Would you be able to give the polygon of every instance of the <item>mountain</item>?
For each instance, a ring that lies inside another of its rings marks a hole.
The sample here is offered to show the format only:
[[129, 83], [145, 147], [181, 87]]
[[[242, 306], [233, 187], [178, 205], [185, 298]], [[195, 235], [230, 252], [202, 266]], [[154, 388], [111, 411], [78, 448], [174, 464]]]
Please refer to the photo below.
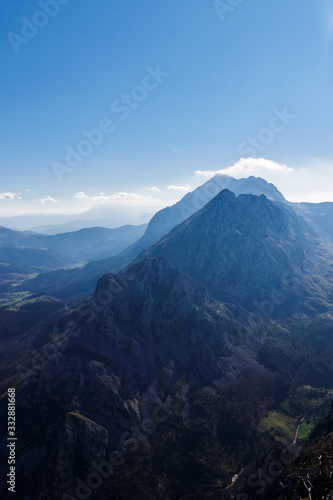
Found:
[[20, 232], [0, 227], [0, 260], [2, 264], [3, 273], [18, 272], [28, 273], [55, 269], [114, 255], [138, 239], [145, 231], [146, 225], [139, 226], [123, 226], [116, 229], [110, 229], [98, 227], [83, 229], [77, 232], [60, 234], [49, 236], [31, 232]]
[[223, 174], [218, 174], [192, 192], [188, 193], [178, 202], [171, 207], [167, 207], [159, 211], [149, 222], [146, 232], [137, 243], [137, 249], [140, 245], [140, 250], [147, 249], [179, 224], [199, 210], [218, 194], [222, 190], [226, 188], [233, 192], [237, 195], [242, 194], [251, 194], [258, 195], [265, 194], [267, 198], [283, 203], [288, 203], [283, 196], [274, 185], [269, 183], [263, 179], [251, 176], [247, 179], [243, 178], [238, 180]]
[[109, 203], [105, 202], [98, 205], [82, 213], [68, 214], [55, 214], [51, 213], [33, 214], [28, 214], [5, 217], [0, 217], [0, 225], [11, 229], [23, 231], [28, 230], [45, 234], [54, 234], [68, 232], [72, 232], [89, 227], [104, 227], [112, 229], [125, 225], [141, 225], [147, 223], [151, 217], [151, 212], [153, 213], [160, 208], [159, 206], [145, 207], [134, 207], [128, 206], [116, 207]]
[[109, 272], [117, 272], [136, 259], [141, 252], [146, 250], [175, 227], [199, 210], [222, 190], [228, 187], [237, 194], [252, 192], [256, 194], [265, 194], [268, 198], [285, 204], [287, 203], [283, 196], [274, 185], [267, 183], [264, 179], [252, 177], [238, 180], [225, 175], [218, 174], [192, 192], [187, 194], [176, 204], [161, 210], [151, 219], [145, 232], [141, 238], [114, 257], [90, 263], [82, 269], [76, 269], [68, 271], [60, 270], [26, 281], [19, 290], [28, 290], [32, 292], [44, 291], [65, 300], [76, 299], [92, 293], [99, 276]]
[[60, 251], [65, 254], [74, 261], [91, 261], [106, 258], [116, 254], [136, 241], [145, 232], [147, 225], [143, 224], [139, 226], [126, 225], [111, 229], [100, 227], [85, 228], [78, 231], [59, 234], [52, 236], [46, 236], [45, 241], [46, 245], [58, 252]]
[[[265, 196], [243, 195], [236, 196], [230, 190], [225, 190], [220, 193], [202, 209], [174, 229], [145, 254], [152, 257], [164, 256], [182, 271], [203, 282], [216, 297], [229, 302], [242, 304], [250, 308], [256, 307], [263, 301], [271, 301], [272, 295], [279, 294], [278, 300], [283, 308], [294, 308], [297, 302], [304, 300], [304, 294], [312, 290], [313, 306], [326, 311], [331, 300], [330, 288], [325, 285], [325, 276], [321, 277], [322, 286], [326, 291], [325, 297], [316, 295], [316, 286], [312, 281], [310, 264], [311, 260], [320, 258], [320, 250], [324, 258], [330, 259], [314, 232], [302, 218], [297, 216], [292, 209], [285, 205], [268, 200]], [[300, 284], [298, 293], [293, 292], [293, 303], [289, 301], [291, 280]], [[332, 278], [331, 268], [327, 265], [324, 272]], [[274, 313], [278, 313], [279, 307], [274, 307]]]
[[[6, 443], [6, 388], [16, 386], [18, 427], [17, 498], [74, 500], [80, 498], [104, 500], [110, 497], [167, 500], [204, 498], [229, 500], [237, 495], [246, 498], [277, 498], [283, 488], [281, 462], [276, 461], [284, 449], [298, 443], [298, 422], [304, 434], [330, 402], [329, 388], [333, 385], [332, 286], [332, 257], [312, 228], [289, 205], [269, 200], [263, 195], [236, 194], [224, 189], [200, 210], [180, 224], [118, 274], [107, 274], [100, 278], [92, 296], [76, 303], [38, 302], [39, 313], [30, 305], [15, 311], [11, 308], [0, 309], [1, 343], [9, 342], [0, 364], [1, 385], [0, 420], [4, 429], [0, 442]], [[0, 453], [1, 486], [5, 484], [7, 449]], [[297, 480], [297, 470], [290, 484]]]
[[138, 217], [137, 215], [133, 216], [125, 217], [123, 212], [112, 212], [112, 214], [108, 213], [105, 209], [102, 211], [98, 211], [92, 209], [80, 215], [81, 217], [72, 221], [57, 225], [47, 224], [29, 227], [29, 231], [34, 231], [42, 234], [53, 235], [63, 233], [72, 232], [87, 228], [102, 227], [112, 229], [120, 227], [123, 225], [133, 225], [137, 226], [147, 224], [153, 215], [149, 213], [145, 213]]
[[[121, 222], [123, 218], [119, 217], [118, 219], [114, 219], [107, 218], [87, 220], [76, 220], [57, 225], [50, 224], [46, 224], [29, 227], [29, 231], [36, 232], [41, 234], [50, 235], [56, 235], [62, 233], [75, 232], [84, 229], [88, 228], [101, 227], [110, 229], [114, 229], [122, 226]], [[125, 225], [133, 225], [137, 226], [147, 224], [153, 215], [146, 213], [141, 216], [136, 217]]]
[[[114, 450], [126, 446], [130, 449], [133, 443], [132, 430], [150, 425], [148, 419], [154, 408], [173, 412], [170, 402], [176, 394], [185, 401], [187, 392], [212, 382], [233, 379], [247, 362], [257, 366], [255, 356], [264, 336], [264, 328], [254, 333], [247, 312], [239, 307], [225, 305], [213, 298], [202, 284], [184, 275], [163, 258], [141, 260], [117, 275], [107, 275], [100, 279], [92, 300], [77, 304], [52, 324], [48, 319], [44, 328], [25, 337], [27, 343], [24, 360], [28, 374], [18, 388], [16, 398], [20, 401], [18, 435], [18, 441], [24, 444], [17, 467], [20, 472], [20, 484], [16, 487], [35, 499], [37, 491], [44, 491], [49, 500], [73, 493], [77, 487], [76, 476], [85, 477], [93, 462], [100, 463]], [[2, 372], [2, 386], [7, 385], [11, 370]], [[29, 343], [39, 352], [27, 357]], [[37, 443], [33, 437], [36, 425], [41, 429]], [[38, 367], [32, 360], [38, 356]], [[17, 380], [11, 378], [11, 384], [18, 384]], [[2, 477], [6, 468], [1, 468]]]
[[333, 202], [324, 202], [322, 203], [297, 203], [293, 204], [294, 210], [306, 220], [316, 231], [323, 239], [333, 244]]

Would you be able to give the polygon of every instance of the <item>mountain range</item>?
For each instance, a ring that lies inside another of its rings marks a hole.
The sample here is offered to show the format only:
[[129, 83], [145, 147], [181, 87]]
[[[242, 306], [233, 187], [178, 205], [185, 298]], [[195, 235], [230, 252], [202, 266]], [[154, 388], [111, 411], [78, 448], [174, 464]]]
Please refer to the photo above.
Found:
[[265, 194], [269, 198], [276, 201], [287, 203], [282, 194], [271, 184], [262, 179], [253, 177], [237, 180], [225, 175], [216, 175], [194, 191], [186, 195], [176, 204], [161, 210], [151, 219], [144, 233], [138, 240], [114, 257], [94, 261], [87, 264], [83, 269], [61, 270], [41, 275], [27, 281], [18, 289], [32, 292], [46, 292], [63, 299], [73, 299], [83, 297], [92, 293], [97, 279], [102, 275], [109, 272], [117, 272], [134, 260], [141, 252], [147, 249], [177, 225], [185, 220], [199, 210], [217, 194], [228, 186], [237, 194], [253, 192], [259, 194]]
[[11, 275], [23, 275], [46, 272], [52, 270], [77, 265], [105, 257], [109, 257], [116, 254], [138, 239], [145, 231], [146, 225], [139, 226], [123, 226], [116, 229], [110, 229], [98, 227], [82, 229], [72, 233], [65, 233], [49, 236], [29, 231], [22, 232], [0, 227], [0, 277], [7, 279]]
[[[102, 275], [109, 272], [117, 272], [137, 258], [140, 253], [148, 249], [175, 227], [186, 220], [203, 207], [224, 189], [228, 189], [237, 195], [242, 194], [264, 195], [270, 200], [291, 208], [307, 222], [316, 233], [323, 239], [330, 242], [333, 237], [333, 229], [330, 208], [331, 204], [294, 204], [287, 202], [275, 186], [260, 178], [251, 177], [244, 179], [237, 180], [225, 175], [218, 174], [191, 193], [186, 194], [177, 204], [161, 210], [151, 219], [144, 233], [139, 239], [115, 256], [109, 258], [97, 260], [89, 263], [81, 269], [65, 270], [60, 270], [40, 275], [23, 283], [18, 290], [27, 291], [34, 293], [44, 292], [66, 300], [81, 298], [92, 293], [97, 280]], [[326, 207], [326, 211], [320, 211]]]
[[0, 217], [0, 225], [14, 230], [38, 232], [38, 233], [52, 235], [68, 232], [74, 232], [82, 229], [94, 227], [103, 227], [113, 229], [125, 225], [139, 225], [146, 224], [151, 218], [151, 214], [160, 207], [144, 207], [145, 212], [140, 211], [138, 215], [138, 208], [124, 205], [122, 208], [114, 207], [112, 203], [105, 201], [86, 211], [81, 213], [69, 214], [45, 213], [36, 213], [19, 215], [5, 216]]
[[[3, 350], [0, 367], [2, 392], [0, 420], [5, 423], [6, 389], [10, 385], [17, 387], [18, 411], [18, 472], [21, 478], [17, 493], [25, 500], [89, 498], [105, 500], [109, 497], [165, 500], [254, 498], [291, 499], [295, 493], [302, 499], [310, 491], [313, 499], [330, 498], [333, 488], [329, 474], [331, 418], [330, 403], [333, 397], [333, 268], [332, 247], [315, 227], [314, 207], [295, 207], [264, 181], [251, 178], [243, 183], [217, 178], [212, 180], [174, 206], [154, 216], [141, 239], [113, 258], [89, 263], [82, 269], [56, 271], [42, 274], [16, 288], [23, 289], [28, 282], [34, 292], [48, 292], [51, 296], [13, 311], [10, 307], [0, 308], [0, 321], [4, 328], [0, 340]], [[327, 469], [317, 467], [316, 460], [321, 460]], [[316, 451], [315, 433], [321, 440]], [[256, 188], [257, 194], [241, 193]], [[5, 467], [1, 467], [1, 477], [3, 484]], [[74, 295], [81, 300], [69, 301]], [[7, 441], [4, 433], [0, 442]]]

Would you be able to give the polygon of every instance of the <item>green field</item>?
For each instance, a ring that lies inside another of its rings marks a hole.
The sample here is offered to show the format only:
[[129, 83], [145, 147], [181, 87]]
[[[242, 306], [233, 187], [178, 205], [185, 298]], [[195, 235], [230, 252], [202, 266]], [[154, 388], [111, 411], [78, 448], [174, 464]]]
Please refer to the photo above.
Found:
[[7, 293], [0, 296], [0, 307], [8, 307], [15, 308], [20, 307], [26, 304], [33, 303], [41, 299], [46, 299], [46, 295], [36, 297], [35, 294], [31, 294], [30, 292], [26, 291], [21, 292]]
[[258, 428], [259, 432], [268, 432], [273, 435], [275, 439], [283, 443], [288, 444], [293, 440], [296, 428], [296, 419], [293, 418], [279, 411], [273, 411], [269, 412], [268, 416], [263, 418], [260, 422]]
[[310, 434], [314, 426], [306, 422], [303, 422], [300, 427], [298, 435], [298, 439], [303, 439], [307, 438]]

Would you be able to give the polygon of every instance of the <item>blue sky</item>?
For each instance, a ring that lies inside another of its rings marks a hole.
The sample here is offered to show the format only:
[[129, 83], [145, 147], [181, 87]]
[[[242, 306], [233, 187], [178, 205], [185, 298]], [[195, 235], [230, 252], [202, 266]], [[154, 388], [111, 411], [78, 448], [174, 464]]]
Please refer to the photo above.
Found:
[[[136, 204], [140, 207], [164, 205], [176, 201], [189, 189], [197, 186], [215, 171], [226, 169], [235, 176], [260, 175], [274, 182], [290, 199], [316, 201], [333, 198], [333, 148], [331, 120], [333, 113], [332, 85], [333, 77], [332, 51], [333, 9], [330, 1], [245, 0], [237, 2], [221, 0], [219, 8], [210, 0], [147, 0], [143, 2], [112, 0], [51, 0], [22, 0], [18, 2], [2, 2], [0, 7], [1, 111], [1, 163], [0, 214], [29, 211], [81, 211], [101, 201]], [[96, 145], [89, 146], [75, 168], [66, 161], [66, 154], [87, 138], [81, 131], [89, 132], [102, 124], [107, 132], [94, 136]], [[65, 165], [66, 172], [53, 169], [55, 163]], [[53, 6], [53, 18], [45, 13]], [[119, 111], [120, 100], [127, 110]], [[238, 162], [242, 156], [248, 161]]]

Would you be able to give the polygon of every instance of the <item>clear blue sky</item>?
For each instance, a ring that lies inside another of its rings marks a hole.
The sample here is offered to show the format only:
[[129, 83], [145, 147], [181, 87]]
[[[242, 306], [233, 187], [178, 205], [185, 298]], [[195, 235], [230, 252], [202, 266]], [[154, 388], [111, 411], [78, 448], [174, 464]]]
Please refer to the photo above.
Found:
[[[296, 168], [306, 165], [315, 172], [316, 162], [324, 161], [327, 169], [333, 158], [332, 124], [333, 108], [333, 63], [331, 42], [333, 22], [331, 2], [322, 0], [245, 0], [220, 18], [211, 0], [129, 0], [69, 1], [50, 19], [35, 13], [42, 10], [36, 0], [20, 0], [20, 2], [0, 2], [1, 108], [1, 178], [0, 193], [20, 193], [14, 200], [0, 199], [0, 213], [12, 202], [12, 207], [46, 207], [47, 203], [36, 202], [48, 196], [60, 201], [56, 209], [69, 207], [75, 193], [83, 192], [90, 197], [99, 193], [130, 192], [145, 194], [144, 187], [157, 186], [163, 191], [169, 185], [192, 184], [195, 170], [220, 170], [241, 157], [238, 146], [270, 124], [275, 109], [282, 111], [285, 106], [294, 119], [251, 156], [259, 156]], [[55, 162], [65, 163], [66, 146], [75, 147], [83, 139], [82, 130], [94, 129], [104, 117], [112, 120], [114, 128], [75, 169], [63, 175], [63, 182], [59, 182], [51, 165]], [[142, 84], [148, 66], [154, 70], [159, 65], [162, 72], [169, 73], [126, 117], [110, 109], [112, 103]], [[45, 25], [30, 39], [8, 39], [8, 33], [22, 35], [23, 17]]]

